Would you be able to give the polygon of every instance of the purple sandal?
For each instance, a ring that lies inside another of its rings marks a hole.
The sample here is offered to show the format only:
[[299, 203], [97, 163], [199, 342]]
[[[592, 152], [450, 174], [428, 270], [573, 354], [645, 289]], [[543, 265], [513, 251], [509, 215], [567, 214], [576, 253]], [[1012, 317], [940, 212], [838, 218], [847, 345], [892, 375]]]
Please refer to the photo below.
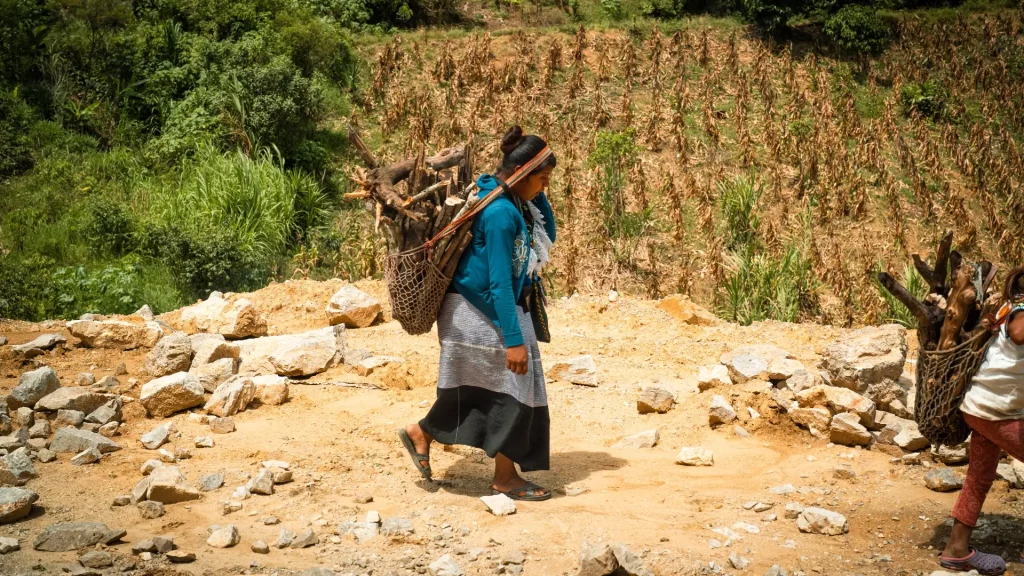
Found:
[[975, 570], [982, 576], [997, 576], [1005, 573], [1006, 569], [1006, 564], [1002, 557], [994, 554], [983, 553], [971, 547], [969, 556], [958, 559], [944, 557], [940, 557], [939, 562], [942, 567], [951, 570], [965, 572]]

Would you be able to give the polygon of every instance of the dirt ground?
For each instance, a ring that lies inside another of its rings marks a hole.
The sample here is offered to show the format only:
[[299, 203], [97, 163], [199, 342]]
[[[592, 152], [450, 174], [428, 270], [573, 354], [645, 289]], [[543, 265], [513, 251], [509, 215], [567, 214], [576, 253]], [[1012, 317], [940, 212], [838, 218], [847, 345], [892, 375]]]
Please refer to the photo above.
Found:
[[[94, 520], [127, 530], [126, 543], [111, 547], [114, 554], [130, 557], [130, 543], [154, 536], [172, 535], [179, 549], [199, 556], [193, 564], [169, 566], [161, 559], [138, 565], [154, 574], [229, 574], [285, 572], [323, 565], [343, 575], [425, 574], [428, 563], [450, 553], [467, 574], [496, 574], [503, 559], [520, 550], [525, 556], [524, 575], [574, 574], [582, 542], [622, 542], [641, 555], [658, 576], [708, 573], [712, 561], [725, 573], [737, 574], [727, 558], [734, 553], [751, 561], [744, 573], [763, 574], [774, 564], [810, 575], [930, 574], [948, 529], [944, 526], [956, 495], [935, 493], [923, 487], [924, 466], [907, 466], [878, 451], [834, 446], [794, 426], [761, 391], [742, 386], [699, 393], [694, 380], [699, 366], [716, 363], [721, 353], [742, 344], [769, 343], [782, 347], [813, 367], [822, 349], [844, 332], [833, 327], [766, 322], [745, 327], [724, 323], [714, 326], [690, 326], [659, 309], [653, 302], [621, 297], [613, 302], [603, 296], [576, 296], [551, 303], [552, 343], [541, 345], [545, 363], [582, 354], [594, 355], [600, 382], [596, 389], [549, 381], [552, 448], [552, 470], [529, 475], [531, 480], [557, 491], [551, 502], [519, 503], [516, 515], [494, 518], [478, 498], [489, 494], [490, 461], [477, 449], [435, 447], [432, 464], [438, 483], [422, 482], [396, 437], [396, 428], [422, 417], [435, 393], [437, 335], [407, 336], [395, 321], [348, 332], [348, 346], [406, 359], [364, 378], [338, 367], [291, 387], [291, 400], [280, 406], [265, 406], [236, 415], [237, 432], [215, 436], [216, 448], [194, 449], [192, 439], [210, 432], [181, 413], [172, 417], [180, 434], [171, 445], [191, 448], [193, 457], [178, 464], [193, 485], [206, 473], [224, 472], [226, 485], [194, 502], [168, 505], [165, 517], [144, 521], [134, 507], [112, 507], [114, 497], [129, 493], [141, 477], [140, 465], [155, 454], [142, 448], [138, 438], [157, 424], [132, 404], [118, 441], [124, 448], [95, 465], [72, 467], [66, 454], [50, 464], [35, 463], [40, 476], [26, 486], [40, 494], [37, 509], [29, 519], [0, 527], [0, 536], [19, 538], [23, 550], [0, 557], [0, 574], [56, 574], [76, 556], [33, 551], [31, 543], [44, 527], [59, 522]], [[323, 306], [342, 282], [292, 281], [246, 295], [267, 314], [271, 335], [327, 326]], [[51, 353], [26, 363], [0, 353], [0, 394], [16, 386], [19, 374], [40, 362], [52, 365], [67, 386], [80, 371], [106, 376], [123, 362], [137, 385], [127, 394], [138, 397], [145, 351], [122, 352], [76, 348]], [[978, 545], [1012, 559], [1010, 573], [1024, 574], [1017, 558], [1024, 548], [1018, 492], [998, 481], [988, 500]], [[268, 459], [290, 461], [296, 479], [272, 496], [250, 496], [242, 510], [223, 516], [220, 505]], [[850, 534], [832, 537], [799, 533], [795, 521], [784, 518], [785, 504], [793, 501], [830, 508], [849, 518]], [[339, 523], [363, 519], [371, 509], [385, 518], [412, 518], [416, 534], [397, 540], [380, 537], [362, 544], [336, 535]], [[282, 527], [297, 532], [310, 525], [320, 535], [319, 546], [254, 554], [249, 547], [257, 539], [273, 544]], [[638, 415], [635, 403], [640, 388], [655, 383], [677, 390], [678, 406], [667, 414]], [[750, 437], [739, 436], [731, 425], [711, 430], [706, 409], [714, 392], [730, 396]], [[16, 345], [62, 326], [0, 322], [0, 333]], [[242, 543], [230, 549], [213, 549], [205, 543], [210, 524], [236, 524]], [[714, 451], [714, 467], [696, 468], [675, 465], [675, 456], [682, 446], [702, 446]], [[653, 449], [623, 450], [610, 447], [622, 436], [655, 427], [661, 442]], [[729, 526], [743, 538], [714, 549], [711, 540], [727, 541], [712, 529]], [[852, 465], [856, 479], [836, 480], [831, 470], [838, 464]], [[771, 501], [775, 507], [761, 514], [742, 508], [748, 500]], [[381, 283], [365, 282], [357, 286], [385, 300]], [[770, 488], [788, 483], [798, 488], [794, 495], [774, 495]], [[739, 521], [758, 527], [758, 534], [733, 527]], [[355, 495], [373, 495], [370, 504], [356, 504]], [[280, 519], [280, 525], [263, 525], [270, 514]], [[751, 420], [744, 406], [753, 407], [761, 416]], [[174, 313], [161, 317], [174, 325]]]

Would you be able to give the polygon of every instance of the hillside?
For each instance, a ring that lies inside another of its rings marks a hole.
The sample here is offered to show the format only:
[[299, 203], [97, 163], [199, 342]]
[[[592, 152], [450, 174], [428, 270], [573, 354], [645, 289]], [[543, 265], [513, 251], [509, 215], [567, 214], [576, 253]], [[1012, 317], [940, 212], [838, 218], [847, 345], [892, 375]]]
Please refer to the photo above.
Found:
[[566, 31], [525, 29], [471, 34], [420, 33], [401, 36], [366, 54], [373, 59], [373, 85], [355, 120], [384, 158], [402, 159], [424, 141], [432, 150], [472, 140], [484, 166], [496, 164], [496, 140], [514, 122], [548, 138], [560, 161], [551, 193], [561, 230], [551, 282], [557, 294], [611, 289], [653, 297], [680, 291], [740, 322], [762, 319], [813, 320], [843, 325], [874, 323], [899, 315], [875, 290], [872, 271], [887, 270], [903, 278], [910, 253], [929, 250], [944, 230], [954, 230], [957, 248], [970, 257], [1008, 263], [1019, 261], [1024, 235], [1018, 215], [1024, 208], [1019, 172], [1024, 166], [1021, 146], [1024, 98], [1021, 60], [1024, 50], [1019, 13], [1004, 13], [943, 19], [911, 14], [900, 17], [900, 39], [880, 57], [860, 64], [817, 51], [810, 43], [774, 47], [752, 36], [750, 29], [725, 21], [696, 20], [672, 25]]

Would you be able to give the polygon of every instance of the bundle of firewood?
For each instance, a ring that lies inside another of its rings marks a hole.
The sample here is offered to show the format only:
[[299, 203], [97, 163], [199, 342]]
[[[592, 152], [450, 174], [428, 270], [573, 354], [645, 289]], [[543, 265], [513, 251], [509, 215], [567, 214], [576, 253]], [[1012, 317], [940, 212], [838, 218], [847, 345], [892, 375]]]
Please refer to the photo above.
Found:
[[[346, 199], [368, 199], [375, 216], [375, 231], [384, 235], [390, 253], [397, 253], [421, 247], [474, 207], [479, 200], [475, 194], [472, 147], [470, 143], [440, 151], [430, 157], [422, 146], [416, 156], [381, 167], [354, 129], [349, 126], [349, 139], [366, 165], [365, 169], [357, 168], [352, 176], [360, 190], [345, 195]], [[471, 240], [470, 222], [466, 222], [439, 239], [429, 252], [430, 261], [447, 277], [451, 277], [461, 255]]]
[[913, 255], [915, 268], [929, 285], [928, 294], [920, 301], [888, 273], [880, 273], [878, 277], [882, 285], [914, 314], [918, 321], [917, 329], [921, 350], [938, 351], [949, 350], [989, 330], [1003, 299], [1002, 293], [998, 286], [993, 285], [995, 270], [991, 262], [983, 261], [975, 263], [967, 262], [956, 250], [951, 250], [952, 232], [943, 237], [938, 247], [934, 269], [917, 254]]

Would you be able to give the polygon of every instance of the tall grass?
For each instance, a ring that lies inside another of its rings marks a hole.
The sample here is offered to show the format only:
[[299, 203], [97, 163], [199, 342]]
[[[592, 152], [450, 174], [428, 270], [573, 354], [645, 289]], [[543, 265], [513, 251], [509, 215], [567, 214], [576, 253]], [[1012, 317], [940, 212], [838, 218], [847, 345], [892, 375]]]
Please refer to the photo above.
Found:
[[322, 225], [327, 220], [328, 210], [327, 199], [320, 184], [312, 177], [304, 173], [284, 171], [281, 160], [266, 149], [251, 157], [240, 152], [221, 154], [210, 148], [204, 148], [185, 165], [175, 187], [164, 189], [156, 201], [160, 221], [180, 223], [187, 230], [199, 232], [216, 229], [229, 231], [237, 240], [240, 248], [256, 262], [269, 262], [288, 248], [307, 237], [310, 231]]
[[728, 272], [724, 284], [724, 302], [720, 312], [723, 317], [743, 325], [768, 319], [793, 322], [798, 319], [802, 303], [806, 300], [812, 289], [811, 264], [795, 246], [788, 246], [780, 257], [749, 249], [731, 253], [726, 260]]
[[[877, 290], [886, 303], [886, 312], [885, 323], [897, 323], [909, 328], [915, 328], [917, 324], [917, 319], [908, 309], [883, 287], [877, 278], [877, 274], [873, 274], [874, 284]], [[929, 287], [913, 265], [909, 263], [905, 265], [901, 278], [897, 278], [907, 289], [913, 295], [919, 300], [924, 298], [927, 294]], [[878, 270], [884, 270], [883, 266], [879, 263]]]
[[720, 182], [718, 187], [721, 209], [728, 229], [729, 237], [728, 247], [734, 249], [751, 244], [755, 238], [760, 222], [756, 209], [757, 203], [763, 192], [763, 185], [750, 178], [739, 178], [734, 180]]

